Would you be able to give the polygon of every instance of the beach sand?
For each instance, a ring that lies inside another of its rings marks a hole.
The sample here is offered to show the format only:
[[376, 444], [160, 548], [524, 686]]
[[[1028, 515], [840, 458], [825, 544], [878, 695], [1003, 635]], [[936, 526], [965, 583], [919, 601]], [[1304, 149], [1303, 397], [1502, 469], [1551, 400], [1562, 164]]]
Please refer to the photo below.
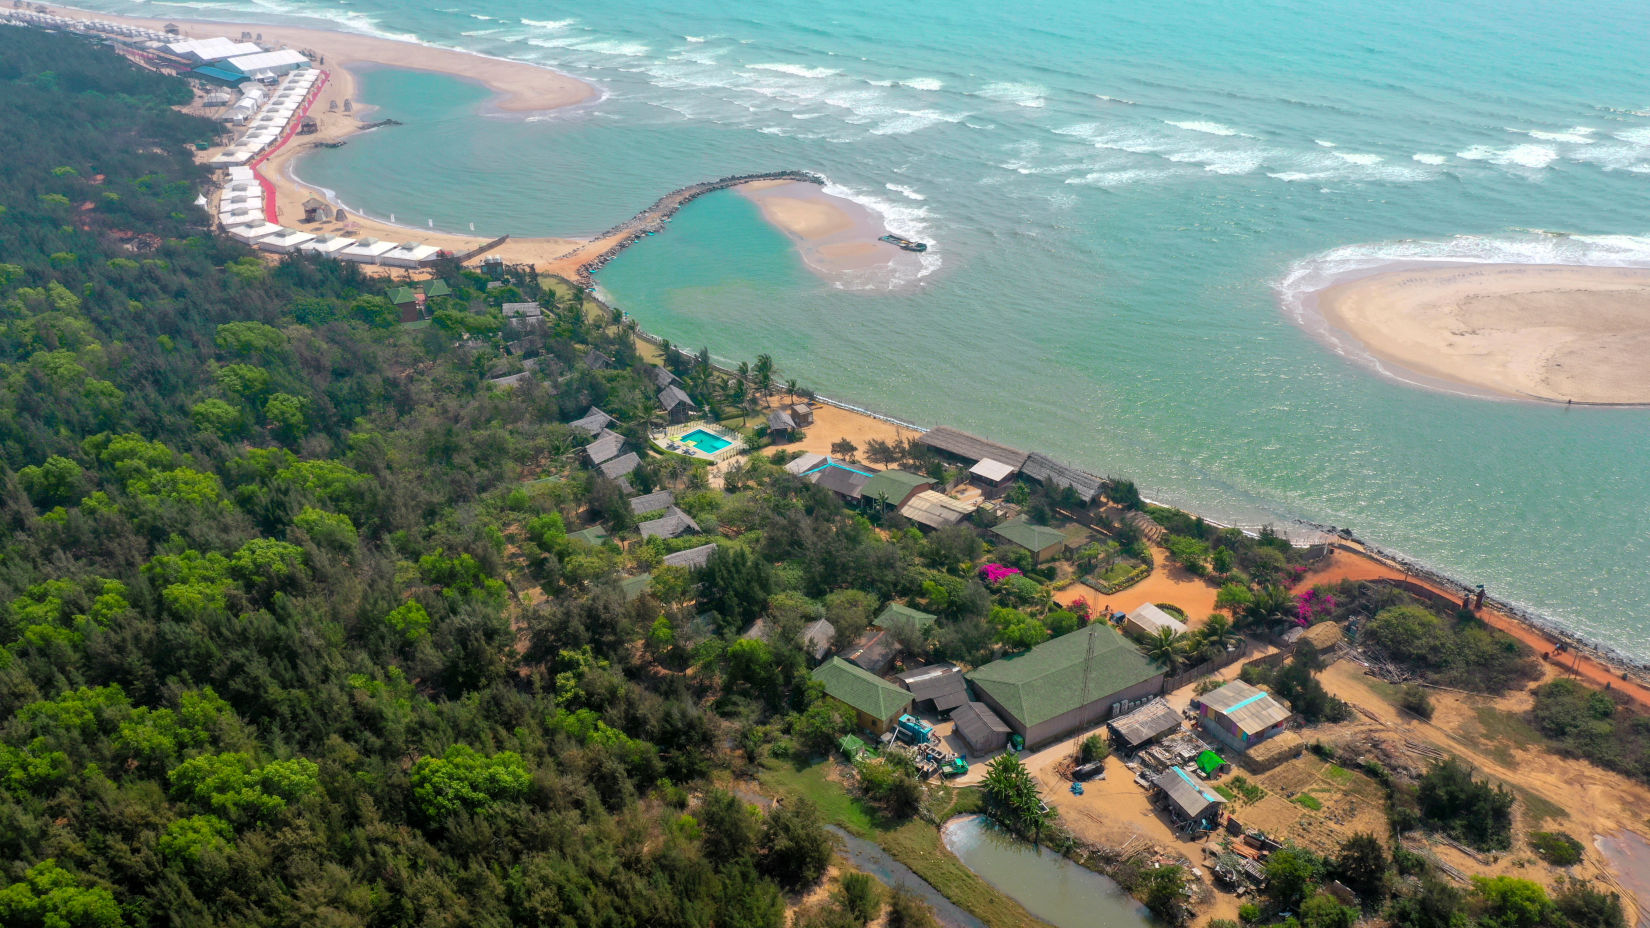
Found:
[[1332, 330], [1350, 336], [1381, 365], [1400, 376], [1428, 384], [1523, 399], [1598, 404], [1650, 404], [1650, 269], [1517, 265], [1453, 265], [1382, 272], [1329, 287], [1317, 295], [1318, 309]]
[[853, 201], [826, 193], [818, 185], [794, 181], [776, 181], [745, 184], [737, 191], [757, 204], [764, 218], [792, 240], [810, 270], [828, 279], [857, 283], [883, 278], [890, 281], [914, 278], [921, 266], [918, 257], [877, 239], [889, 232], [879, 214]]

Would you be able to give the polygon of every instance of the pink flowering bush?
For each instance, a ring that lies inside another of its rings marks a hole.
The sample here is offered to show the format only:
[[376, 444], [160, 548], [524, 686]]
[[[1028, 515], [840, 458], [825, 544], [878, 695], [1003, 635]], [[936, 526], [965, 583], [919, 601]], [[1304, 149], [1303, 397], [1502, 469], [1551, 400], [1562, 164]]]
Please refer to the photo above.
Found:
[[980, 572], [988, 582], [995, 584], [999, 583], [1011, 576], [1022, 574], [1019, 569], [995, 563], [987, 563], [980, 568]]
[[1307, 626], [1320, 619], [1326, 619], [1333, 613], [1337, 606], [1336, 598], [1330, 593], [1321, 593], [1314, 588], [1299, 593], [1296, 598], [1298, 617], [1297, 624]]

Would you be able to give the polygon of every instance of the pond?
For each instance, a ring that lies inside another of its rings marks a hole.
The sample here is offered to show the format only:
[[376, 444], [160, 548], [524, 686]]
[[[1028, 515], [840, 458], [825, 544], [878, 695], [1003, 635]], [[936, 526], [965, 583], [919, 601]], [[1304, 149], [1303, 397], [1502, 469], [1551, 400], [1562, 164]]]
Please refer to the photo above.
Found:
[[943, 827], [944, 844], [968, 867], [1001, 892], [1020, 903], [1028, 911], [1056, 928], [1145, 928], [1153, 924], [1148, 912], [1109, 878], [1078, 865], [1056, 853], [1035, 846], [1000, 831], [983, 816], [971, 815], [954, 818]]
[[844, 847], [844, 855], [855, 868], [871, 875], [890, 887], [901, 886], [916, 895], [933, 908], [937, 917], [942, 924], [956, 928], [987, 928], [982, 921], [954, 904], [932, 886], [903, 864], [893, 858], [877, 844], [854, 836], [834, 825], [827, 825], [827, 829], [841, 841]]
[[1640, 912], [1638, 928], [1650, 928], [1650, 843], [1634, 831], [1623, 829], [1610, 836], [1594, 835], [1595, 846], [1608, 861], [1622, 888], [1632, 895]]

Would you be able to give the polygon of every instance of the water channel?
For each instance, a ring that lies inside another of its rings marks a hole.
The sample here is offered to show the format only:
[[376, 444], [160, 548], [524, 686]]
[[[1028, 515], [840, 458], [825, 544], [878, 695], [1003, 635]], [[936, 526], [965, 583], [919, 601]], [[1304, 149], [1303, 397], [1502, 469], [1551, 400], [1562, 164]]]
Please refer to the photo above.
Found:
[[943, 827], [943, 842], [964, 864], [999, 891], [1014, 899], [1032, 914], [1057, 928], [1145, 928], [1153, 924], [1147, 911], [1109, 878], [1087, 869], [1054, 852], [1040, 848], [999, 831], [985, 817], [972, 815], [954, 818]]
[[837, 826], [827, 825], [827, 829], [841, 841], [844, 847], [844, 855], [855, 868], [875, 877], [889, 887], [903, 887], [931, 906], [941, 923], [954, 928], [987, 928], [981, 920], [957, 906], [914, 872], [895, 859], [875, 843], [855, 837]]
[[1595, 835], [1594, 842], [1597, 849], [1606, 857], [1622, 888], [1632, 895], [1639, 910], [1638, 928], [1650, 928], [1650, 843], [1637, 833], [1627, 829], [1622, 829], [1611, 836]]

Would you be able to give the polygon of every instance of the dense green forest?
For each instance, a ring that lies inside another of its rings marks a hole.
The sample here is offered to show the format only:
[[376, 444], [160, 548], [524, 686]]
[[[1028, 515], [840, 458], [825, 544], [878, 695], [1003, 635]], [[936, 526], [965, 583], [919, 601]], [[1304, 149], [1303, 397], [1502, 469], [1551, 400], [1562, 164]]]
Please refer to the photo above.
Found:
[[[564, 422], [600, 402], [621, 416], [651, 400], [622, 334], [551, 332], [541, 349], [567, 370], [559, 388], [494, 392], [482, 376], [499, 363], [497, 302], [538, 296], [534, 280], [480, 297], [480, 282], [467, 277], [426, 328], [399, 326], [379, 283], [340, 263], [290, 260], [276, 266], [207, 231], [205, 213], [192, 205], [204, 179], [189, 152], [217, 127], [170, 111], [187, 89], [76, 38], [8, 28], [0, 36], [0, 398], [0, 925], [779, 925], [783, 891], [819, 878], [825, 837], [806, 805], [760, 816], [741, 803], [686, 806], [718, 763], [721, 722], [700, 707], [714, 672], [695, 685], [632, 647], [667, 614], [654, 596], [627, 604], [612, 580], [621, 555], [564, 538], [591, 490], [588, 476], [553, 476], [574, 441]], [[602, 373], [572, 363], [593, 346], [617, 362]], [[513, 564], [533, 578], [526, 598], [509, 580]]]

